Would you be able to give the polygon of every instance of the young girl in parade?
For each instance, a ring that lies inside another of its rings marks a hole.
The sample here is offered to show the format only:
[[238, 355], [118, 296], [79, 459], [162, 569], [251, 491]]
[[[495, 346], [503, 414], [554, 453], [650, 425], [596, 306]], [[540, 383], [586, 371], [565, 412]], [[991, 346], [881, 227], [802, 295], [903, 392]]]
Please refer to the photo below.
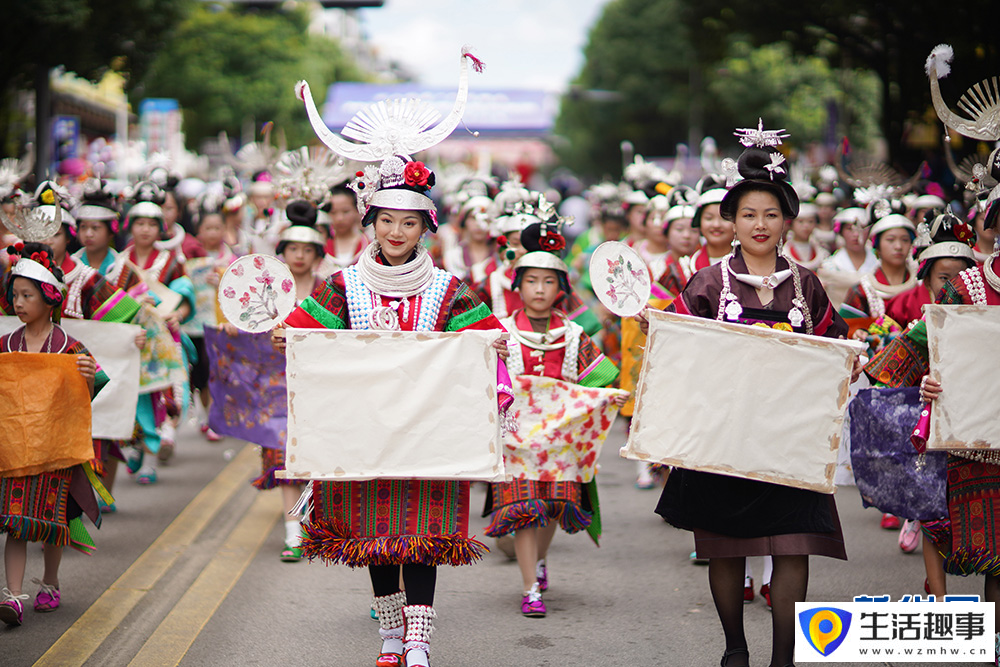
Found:
[[714, 175], [706, 175], [695, 188], [698, 193], [697, 206], [691, 225], [699, 230], [705, 244], [693, 254], [687, 264], [687, 272], [689, 276], [702, 269], [720, 262], [729, 254], [734, 237], [733, 224], [721, 217], [720, 204], [726, 193], [724, 178]]
[[326, 227], [329, 235], [324, 244], [325, 255], [317, 272], [320, 276], [325, 277], [354, 264], [362, 252], [371, 242], [362, 230], [361, 217], [357, 209], [355, 193], [344, 185], [338, 185], [330, 189], [329, 199], [320, 212], [323, 219], [320, 224]]
[[[618, 369], [604, 356], [582, 328], [553, 306], [559, 296], [569, 291], [568, 268], [559, 255], [566, 243], [548, 213], [538, 211], [545, 220], [531, 224], [521, 234], [521, 243], [528, 251], [515, 264], [514, 286], [525, 305], [502, 322], [512, 335], [514, 348], [510, 356], [508, 368], [512, 375], [530, 375], [550, 377], [588, 387], [605, 387], [618, 377]], [[572, 534], [588, 528], [597, 509], [593, 506], [587, 485], [573, 481], [545, 481], [541, 479], [519, 478], [511, 482], [491, 483], [483, 516], [493, 514], [486, 534], [495, 538], [514, 532], [515, 551], [522, 578], [521, 614], [530, 617], [543, 617], [547, 613], [541, 594], [548, 588], [547, 553], [557, 526]], [[554, 461], [559, 452], [546, 453], [545, 459]], [[616, 401], [622, 406], [625, 398]]]
[[878, 318], [886, 314], [886, 302], [912, 287], [918, 282], [911, 253], [916, 234], [915, 226], [907, 217], [893, 208], [893, 204], [883, 199], [870, 206], [869, 215], [872, 222], [869, 235], [879, 261], [879, 266], [873, 273], [863, 276], [858, 284], [848, 291], [840, 308], [840, 314], [846, 318]]
[[[22, 592], [26, 565], [28, 542], [43, 542], [44, 572], [41, 580], [34, 580], [40, 587], [33, 604], [36, 612], [54, 612], [60, 605], [59, 569], [63, 547], [72, 543], [92, 545], [79, 517], [86, 512], [93, 521], [97, 519], [96, 502], [81, 465], [70, 468], [54, 470], [24, 477], [0, 477], [0, 531], [7, 533], [4, 554], [6, 585], [0, 605], [0, 619], [9, 626], [22, 625], [24, 603], [30, 597]], [[6, 298], [24, 326], [0, 338], [0, 353], [20, 352], [69, 354], [76, 355], [78, 369], [93, 396], [108, 380], [84, 346], [66, 334], [54, 321], [58, 319], [65, 291], [61, 270], [53, 264], [51, 247], [36, 243], [26, 243], [8, 249], [9, 255], [15, 262], [6, 285]], [[31, 378], [24, 378], [25, 391], [30, 391]]]
[[189, 386], [192, 394], [197, 390], [205, 417], [198, 428], [209, 442], [218, 442], [223, 438], [209, 427], [207, 416], [211, 403], [209, 384], [210, 367], [205, 342], [204, 327], [209, 326], [214, 327], [219, 324], [217, 288], [221, 277], [227, 267], [236, 259], [236, 255], [223, 240], [225, 225], [220, 207], [222, 203], [209, 196], [201, 201], [195, 222], [195, 236], [205, 256], [187, 260], [185, 270], [191, 279], [195, 296], [195, 307], [193, 317], [182, 326], [182, 330], [189, 336], [194, 346], [197, 357], [190, 370]]
[[[325, 255], [323, 235], [316, 229], [317, 209], [311, 202], [304, 200], [293, 200], [286, 205], [286, 215], [291, 225], [282, 232], [276, 250], [288, 267], [295, 283], [296, 305], [300, 304], [323, 285], [323, 281], [316, 277], [315, 270]], [[302, 493], [305, 483], [292, 479], [278, 479], [275, 473], [285, 469], [285, 452], [283, 448], [261, 447], [262, 473], [252, 484], [263, 491], [280, 486], [285, 514], [285, 544], [280, 556], [284, 562], [296, 562], [302, 559], [302, 530], [299, 517], [289, 515]]]
[[[517, 181], [504, 183], [496, 199], [499, 214], [495, 221], [496, 229], [499, 233], [498, 242], [501, 249], [501, 264], [476, 286], [477, 295], [500, 320], [522, 306], [520, 297], [512, 285], [514, 271], [513, 264], [525, 251], [520, 244], [520, 234], [526, 224], [531, 223], [532, 217], [523, 215], [520, 211], [524, 206], [540, 206], [544, 195], [526, 190]], [[582, 326], [587, 335], [595, 335], [602, 327], [597, 317], [572, 290], [557, 300], [556, 307], [569, 315], [570, 319]]]
[[[744, 586], [747, 557], [770, 555], [773, 559], [773, 575], [770, 584], [773, 632], [770, 667], [782, 667], [793, 663], [795, 602], [805, 601], [810, 554], [847, 559], [833, 498], [824, 494], [752, 480], [675, 468], [668, 479], [656, 511], [674, 526], [694, 532], [698, 556], [709, 559], [709, 583], [726, 642], [722, 667], [745, 667], [750, 661], [743, 624]], [[744, 129], [742, 141], [748, 146], [737, 163], [743, 179], [729, 189], [721, 203], [720, 213], [734, 231], [739, 243], [724, 260], [696, 273], [669, 309], [678, 313], [748, 325], [755, 324], [827, 337], [843, 337], [848, 326], [835, 312], [815, 275], [780, 256], [778, 248], [785, 222], [796, 218], [799, 200], [788, 182], [782, 155], [770, 146], [781, 142], [776, 133]]]
[[[1000, 533], [997, 529], [1000, 507], [997, 501], [997, 490], [1000, 486], [1000, 457], [996, 451], [966, 451], [950, 451], [947, 460], [947, 516], [938, 521], [922, 521], [924, 561], [927, 575], [926, 590], [939, 597], [946, 593], [945, 574], [985, 574], [983, 600], [1000, 605]], [[892, 341], [864, 368], [872, 383], [891, 387], [920, 386], [920, 399], [927, 403], [936, 400], [948, 388], [930, 377], [926, 325], [921, 319]], [[940, 304], [1000, 307], [999, 250], [995, 250], [985, 263], [967, 268], [945, 284], [934, 300]], [[996, 231], [1000, 225], [1000, 187], [986, 208], [985, 227]], [[1000, 615], [993, 631], [997, 633], [997, 659], [1000, 663]], [[964, 236], [969, 227], [962, 225], [958, 234]]]
[[[460, 122], [467, 86], [467, 58], [480, 63], [463, 51], [461, 92], [451, 116], [433, 129], [409, 134], [398, 129], [404, 118], [382, 117], [376, 136], [398, 136], [398, 141], [378, 147], [346, 141], [325, 127], [306, 86], [299, 84], [298, 93], [304, 100], [315, 131], [327, 146], [347, 159], [382, 158], [381, 167], [367, 166], [352, 185], [357, 193], [364, 226], [374, 225], [375, 242], [366, 249], [356, 265], [331, 276], [285, 320], [288, 326], [306, 328], [447, 331], [501, 329], [500, 323], [465, 284], [447, 272], [434, 267], [430, 255], [420, 242], [422, 234], [437, 230], [437, 210], [428, 193], [436, 177], [423, 163], [400, 157], [435, 144]], [[381, 667], [428, 665], [429, 641], [436, 615], [434, 603], [438, 565], [470, 564], [480, 559], [485, 547], [468, 535], [469, 482], [453, 481], [376, 479], [363, 482], [314, 482], [311, 486], [312, 510], [303, 549], [307, 557], [369, 569], [380, 626], [381, 650], [375, 663]], [[388, 521], [374, 521], [375, 504], [368, 500], [378, 498], [379, 517]], [[401, 573], [406, 592], [400, 590]]]
[[459, 242], [444, 252], [443, 264], [446, 269], [470, 284], [478, 284], [485, 280], [487, 276], [498, 268], [496, 243], [491, 234], [491, 230], [495, 216], [495, 204], [488, 196], [481, 194], [466, 197], [454, 217], [461, 234]]
[[[163, 194], [155, 184], [143, 181], [136, 186], [134, 203], [128, 212], [126, 222], [132, 240], [125, 252], [127, 259], [138, 268], [146, 284], [158, 283], [181, 296], [175, 307], [163, 316], [177, 344], [182, 345], [180, 325], [194, 314], [195, 297], [193, 285], [184, 270], [183, 264], [174, 251], [156, 249], [156, 243], [163, 231], [163, 216], [160, 204], [163, 200]], [[156, 483], [158, 461], [166, 461], [173, 453], [175, 428], [172, 420], [181, 414], [187, 389], [186, 382], [155, 393], [140, 395], [137, 417], [144, 433], [144, 449], [129, 457], [128, 467], [140, 484]], [[151, 292], [147, 296], [159, 305], [159, 298]]]
[[[108, 190], [105, 182], [95, 178], [85, 184], [81, 203], [77, 210], [77, 237], [82, 247], [71, 257], [83, 267], [87, 267], [104, 277], [111, 289], [116, 287], [130, 297], [116, 308], [120, 310], [142, 296], [144, 291], [141, 277], [112, 246], [119, 229], [119, 214], [115, 197]], [[109, 493], [113, 491], [119, 463], [125, 460], [123, 448], [137, 443], [131, 441], [95, 440], [95, 450], [99, 452], [102, 466], [102, 480]], [[146, 335], [144, 331], [136, 337], [136, 346], [141, 350], [146, 343]], [[115, 504], [105, 505], [103, 500], [98, 499], [103, 512], [116, 512]], [[116, 321], [103, 316], [102, 321]]]
[[790, 260], [814, 272], [818, 269], [829, 255], [821, 244], [814, 241], [813, 236], [819, 220], [818, 209], [814, 203], [801, 203], [799, 215], [792, 222], [789, 229], [788, 237], [784, 243], [783, 254]]

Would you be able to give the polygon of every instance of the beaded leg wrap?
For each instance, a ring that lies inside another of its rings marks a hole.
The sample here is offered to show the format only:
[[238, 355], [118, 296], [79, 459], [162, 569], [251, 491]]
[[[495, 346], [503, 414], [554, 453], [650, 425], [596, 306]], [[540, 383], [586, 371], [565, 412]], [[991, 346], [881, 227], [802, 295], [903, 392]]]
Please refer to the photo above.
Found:
[[402, 611], [406, 599], [405, 592], [401, 591], [387, 596], [374, 597], [373, 603], [380, 622], [379, 634], [383, 642], [382, 650], [376, 662], [376, 667], [397, 667], [402, 664], [401, 657], [403, 648], [404, 628], [404, 619]]
[[374, 606], [379, 618], [380, 630], [399, 630], [399, 637], [403, 636], [402, 629], [404, 625], [403, 609], [406, 599], [405, 592], [401, 591], [387, 596], [378, 597], [374, 597]]
[[429, 638], [433, 631], [433, 620], [437, 616], [432, 606], [418, 605], [404, 606], [402, 610], [405, 622], [404, 652], [412, 650], [420, 650], [429, 656]]

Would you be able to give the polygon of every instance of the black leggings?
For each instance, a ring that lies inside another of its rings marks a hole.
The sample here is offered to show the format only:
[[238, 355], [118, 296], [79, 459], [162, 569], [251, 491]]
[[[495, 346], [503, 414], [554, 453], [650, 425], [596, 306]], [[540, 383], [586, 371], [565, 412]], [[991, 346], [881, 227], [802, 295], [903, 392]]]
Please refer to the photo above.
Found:
[[408, 563], [401, 565], [369, 566], [374, 595], [380, 597], [391, 595], [399, 591], [400, 567], [402, 571], [402, 576], [406, 591], [407, 605], [420, 605], [433, 606], [436, 578], [436, 567], [413, 563]]

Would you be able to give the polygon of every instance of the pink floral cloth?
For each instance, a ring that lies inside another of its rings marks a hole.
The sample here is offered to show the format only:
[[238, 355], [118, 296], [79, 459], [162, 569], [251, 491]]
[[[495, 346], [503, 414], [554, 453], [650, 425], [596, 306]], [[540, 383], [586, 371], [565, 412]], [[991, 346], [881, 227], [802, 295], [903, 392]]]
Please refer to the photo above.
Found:
[[507, 472], [515, 479], [527, 479], [552, 482], [563, 481], [586, 483], [593, 480], [600, 452], [619, 408], [613, 401], [616, 396], [626, 394], [623, 390], [587, 387], [541, 376], [521, 375], [513, 378], [514, 398], [511, 414], [518, 425], [517, 431], [504, 434], [504, 461]]

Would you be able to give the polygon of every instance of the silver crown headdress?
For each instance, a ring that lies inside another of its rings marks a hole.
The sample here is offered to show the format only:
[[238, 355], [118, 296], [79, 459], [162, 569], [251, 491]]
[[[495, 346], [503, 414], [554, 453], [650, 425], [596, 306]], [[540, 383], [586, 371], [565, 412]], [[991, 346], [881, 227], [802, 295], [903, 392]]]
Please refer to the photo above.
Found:
[[19, 184], [31, 171], [32, 165], [32, 161], [28, 159], [6, 158], [0, 161], [0, 199], [6, 199], [12, 195]]
[[318, 206], [322, 205], [329, 196], [331, 187], [344, 182], [354, 174], [352, 168], [341, 158], [324, 146], [308, 147], [303, 146], [296, 150], [285, 152], [275, 164], [274, 168], [277, 173], [277, 186], [280, 194], [289, 199], [301, 198], [309, 201]]
[[262, 130], [262, 141], [249, 143], [241, 147], [236, 153], [229, 158], [229, 162], [236, 171], [245, 177], [249, 177], [262, 171], [269, 171], [274, 165], [280, 155], [286, 152], [287, 146], [283, 132], [279, 132], [278, 147], [272, 145], [270, 140], [273, 127], [273, 123], [267, 123]]
[[[441, 115], [433, 105], [415, 98], [394, 98], [377, 102], [359, 111], [345, 126], [341, 135], [330, 130], [323, 121], [306, 82], [297, 82], [295, 89], [296, 95], [303, 101], [311, 124], [319, 139], [329, 148], [343, 158], [372, 163], [381, 162], [380, 168], [370, 165], [359, 173], [358, 180], [350, 186], [359, 194], [359, 210], [389, 202], [377, 201], [376, 195], [381, 189], [403, 184], [403, 172], [413, 155], [436, 145], [449, 136], [458, 126], [464, 113], [468, 96], [468, 60], [472, 61], [474, 70], [483, 71], [483, 63], [470, 53], [467, 47], [463, 47], [460, 59], [460, 77], [458, 93], [451, 112], [441, 121]], [[433, 204], [429, 197], [413, 192], [408, 195], [394, 194], [393, 205], [433, 210]]]
[[841, 181], [855, 189], [854, 198], [860, 205], [867, 205], [879, 199], [897, 199], [912, 189], [920, 178], [923, 168], [923, 163], [911, 177], [907, 178], [889, 165], [878, 161], [865, 159], [853, 159], [849, 166], [844, 161], [844, 146], [847, 142], [846, 138], [839, 146], [836, 158], [837, 170]]
[[59, 230], [63, 221], [63, 212], [58, 195], [54, 193], [53, 212], [51, 216], [41, 207], [25, 207], [26, 196], [22, 196], [17, 204], [13, 215], [8, 215], [0, 208], [0, 219], [8, 230], [15, 236], [25, 242], [41, 242], [54, 236]]

